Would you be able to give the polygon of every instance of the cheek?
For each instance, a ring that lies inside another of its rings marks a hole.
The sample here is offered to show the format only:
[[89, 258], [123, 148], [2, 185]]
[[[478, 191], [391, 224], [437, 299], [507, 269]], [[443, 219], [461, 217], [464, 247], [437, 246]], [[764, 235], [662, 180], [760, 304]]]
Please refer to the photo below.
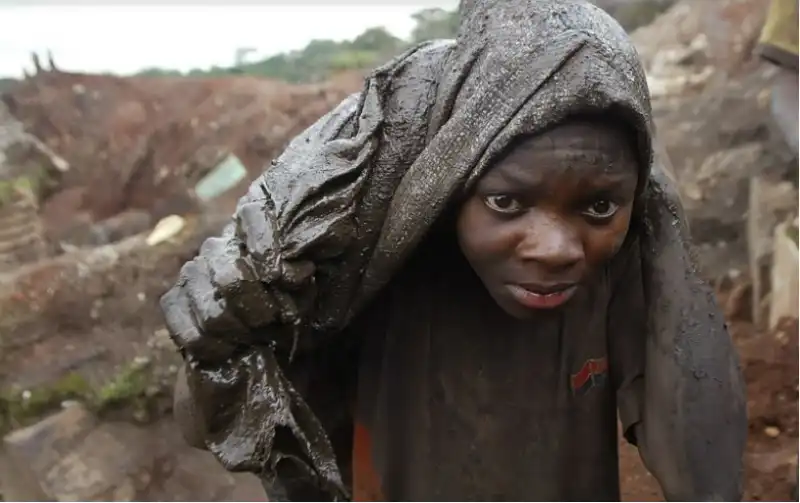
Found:
[[511, 239], [502, 232], [502, 227], [488, 214], [482, 201], [472, 198], [464, 204], [459, 213], [457, 221], [457, 233], [459, 245], [463, 254], [475, 269], [480, 269], [482, 264], [497, 260], [507, 255], [509, 249], [513, 249], [513, 244], [510, 243]]
[[620, 210], [612, 222], [607, 226], [590, 228], [584, 241], [586, 259], [590, 266], [596, 266], [610, 259], [618, 252], [626, 237], [630, 223], [632, 208], [629, 206]]

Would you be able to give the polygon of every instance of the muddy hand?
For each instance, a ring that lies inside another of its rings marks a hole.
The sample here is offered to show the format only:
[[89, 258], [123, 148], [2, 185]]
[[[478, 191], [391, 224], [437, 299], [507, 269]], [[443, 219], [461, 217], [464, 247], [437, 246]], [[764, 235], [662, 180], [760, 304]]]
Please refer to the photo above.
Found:
[[[275, 321], [278, 311], [278, 304], [254, 272], [255, 267], [240, 238], [247, 235], [247, 229], [237, 214], [238, 229], [235, 235], [232, 226], [227, 227], [222, 237], [211, 238], [205, 241], [198, 256], [183, 266], [176, 285], [162, 297], [161, 304], [171, 338], [185, 356], [203, 361], [218, 361], [228, 359], [240, 346], [252, 343], [253, 329], [265, 326]], [[258, 243], [260, 247], [267, 247], [271, 243]]]

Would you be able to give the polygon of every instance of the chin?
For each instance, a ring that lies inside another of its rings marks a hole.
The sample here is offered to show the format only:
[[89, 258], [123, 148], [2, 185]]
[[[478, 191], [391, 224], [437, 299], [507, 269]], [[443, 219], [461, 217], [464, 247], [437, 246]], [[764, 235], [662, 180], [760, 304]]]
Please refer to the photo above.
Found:
[[535, 308], [527, 307], [507, 296], [499, 295], [492, 293], [492, 297], [499, 308], [505, 313], [511, 317], [518, 320], [524, 320], [539, 319], [555, 315], [563, 311], [564, 307], [570, 304], [569, 300], [563, 305], [557, 307], [547, 308]]
[[542, 310], [531, 309], [521, 305], [512, 299], [492, 292], [491, 295], [497, 306], [503, 312], [509, 316], [518, 320], [529, 320], [541, 315]]

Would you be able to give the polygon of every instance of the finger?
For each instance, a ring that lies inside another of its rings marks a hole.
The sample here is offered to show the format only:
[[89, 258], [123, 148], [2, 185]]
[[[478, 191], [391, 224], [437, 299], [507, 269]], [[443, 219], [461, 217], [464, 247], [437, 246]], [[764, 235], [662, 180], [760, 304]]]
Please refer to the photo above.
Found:
[[241, 256], [237, 240], [232, 240], [213, 238], [206, 241], [201, 249], [201, 254], [206, 260], [209, 266], [211, 283], [219, 294], [225, 299], [228, 307], [245, 326], [252, 329], [263, 327], [275, 322], [279, 311], [279, 307], [272, 296], [265, 290], [263, 282], [259, 281], [248, 258]]
[[186, 280], [184, 287], [195, 322], [204, 336], [211, 337], [234, 343], [238, 340], [241, 341], [247, 333], [247, 329], [244, 325], [227, 306], [225, 297], [216, 289], [211, 280], [211, 271], [207, 261], [203, 255], [200, 255], [183, 266], [181, 273]]
[[280, 276], [280, 259], [273, 228], [274, 224], [272, 215], [267, 210], [263, 201], [242, 204], [237, 210], [236, 216], [237, 236], [244, 246], [245, 254], [250, 257], [251, 263], [255, 267], [254, 272], [260, 280], [270, 284], [278, 280]]
[[187, 360], [217, 361], [226, 359], [236, 350], [235, 341], [230, 337], [206, 333], [198, 320], [188, 294], [185, 281], [181, 279], [176, 285], [161, 298], [161, 306], [165, 316], [166, 325], [171, 338]]

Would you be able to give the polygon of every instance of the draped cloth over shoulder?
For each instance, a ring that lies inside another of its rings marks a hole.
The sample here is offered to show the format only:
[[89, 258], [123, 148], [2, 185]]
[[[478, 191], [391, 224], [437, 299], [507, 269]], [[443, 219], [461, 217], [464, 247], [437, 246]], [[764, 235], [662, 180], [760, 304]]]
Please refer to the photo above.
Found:
[[648, 314], [646, 369], [638, 440], [649, 468], [657, 475], [669, 499], [730, 500], [741, 497], [741, 463], [746, 427], [743, 386], [737, 358], [710, 289], [699, 278], [691, 256], [688, 233], [676, 191], [654, 150], [646, 79], [633, 46], [621, 28], [601, 10], [583, 1], [473, 0], [464, 3], [458, 40], [422, 44], [373, 72], [360, 93], [349, 98], [297, 138], [250, 187], [221, 237], [206, 240], [197, 257], [183, 267], [177, 284], [161, 299], [169, 328], [187, 363], [188, 381], [205, 445], [228, 469], [258, 473], [265, 481], [288, 480], [322, 498], [347, 499], [348, 491], [330, 438], [337, 425], [346, 420], [347, 398], [336, 393], [334, 381], [316, 381], [308, 369], [349, 344], [345, 327], [392, 278], [442, 212], [466, 191], [516, 136], [544, 131], [571, 115], [607, 113], [626, 123], [636, 135], [642, 169], [638, 205], [643, 278]]

